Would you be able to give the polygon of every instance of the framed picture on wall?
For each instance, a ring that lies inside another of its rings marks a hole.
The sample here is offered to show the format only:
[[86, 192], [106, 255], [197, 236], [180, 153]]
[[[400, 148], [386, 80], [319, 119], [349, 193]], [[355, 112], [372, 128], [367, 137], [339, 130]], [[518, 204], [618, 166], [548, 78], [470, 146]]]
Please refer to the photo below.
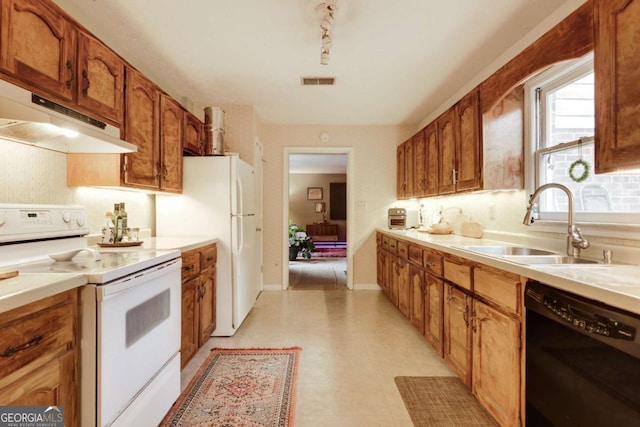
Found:
[[307, 199], [310, 200], [322, 200], [323, 198], [323, 188], [321, 187], [308, 187], [307, 190]]
[[316, 202], [315, 205], [315, 213], [324, 213], [326, 208], [325, 207], [325, 202]]

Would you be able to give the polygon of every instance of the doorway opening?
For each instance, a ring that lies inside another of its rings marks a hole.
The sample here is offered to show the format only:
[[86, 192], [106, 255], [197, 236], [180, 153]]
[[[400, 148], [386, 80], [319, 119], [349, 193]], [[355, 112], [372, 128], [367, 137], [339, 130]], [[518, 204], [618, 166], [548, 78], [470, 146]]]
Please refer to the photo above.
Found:
[[285, 148], [284, 163], [285, 186], [284, 195], [283, 223], [290, 236], [283, 248], [283, 289], [352, 289], [352, 266], [350, 238], [350, 209], [348, 209], [350, 196], [351, 148], [319, 148], [301, 147], [299, 148]]

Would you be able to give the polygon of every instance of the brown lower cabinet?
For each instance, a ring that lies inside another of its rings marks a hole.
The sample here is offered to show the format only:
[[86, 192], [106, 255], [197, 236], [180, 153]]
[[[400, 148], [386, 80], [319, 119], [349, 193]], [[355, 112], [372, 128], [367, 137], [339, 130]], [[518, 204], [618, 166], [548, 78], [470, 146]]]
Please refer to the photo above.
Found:
[[425, 331], [425, 281], [425, 273], [423, 269], [415, 265], [411, 264], [409, 268], [409, 276], [410, 312], [409, 319], [419, 332], [424, 335]]
[[216, 325], [216, 272], [217, 248], [215, 244], [205, 246], [182, 253], [182, 308], [181, 347], [181, 367], [184, 367], [202, 345], [208, 340]]
[[425, 276], [425, 299], [424, 334], [425, 338], [432, 346], [441, 357], [443, 357], [444, 344], [443, 339], [443, 327], [444, 291], [444, 282], [440, 279], [428, 273]]
[[471, 330], [470, 326], [471, 308], [471, 298], [465, 293], [458, 288], [450, 284], [446, 284], [445, 288], [444, 297], [443, 330], [444, 328], [444, 358], [465, 384], [470, 387], [471, 385]]
[[480, 301], [473, 300], [473, 327], [472, 392], [483, 405], [496, 419], [501, 425], [510, 426], [518, 425], [520, 398], [520, 323], [499, 311]]
[[[501, 426], [517, 426], [523, 418], [522, 341], [523, 328], [522, 283], [520, 276], [419, 245], [379, 233], [377, 253], [378, 283], [389, 298], [403, 313], [471, 390], [473, 394]], [[396, 254], [395, 249], [408, 244], [407, 261], [401, 256]], [[406, 297], [410, 300], [408, 314], [402, 308]]]
[[17, 405], [64, 406], [64, 426], [78, 426], [78, 289], [73, 289], [0, 314], [0, 401], [2, 405]]

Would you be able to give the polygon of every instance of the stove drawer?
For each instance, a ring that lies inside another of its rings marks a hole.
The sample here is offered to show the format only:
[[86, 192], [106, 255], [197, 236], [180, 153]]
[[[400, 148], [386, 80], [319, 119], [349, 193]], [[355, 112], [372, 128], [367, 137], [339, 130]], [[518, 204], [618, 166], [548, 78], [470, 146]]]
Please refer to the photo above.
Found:
[[[7, 377], [26, 373], [23, 369], [33, 363], [38, 366], [47, 361], [53, 359], [75, 347], [75, 330], [77, 311], [77, 291], [73, 290], [0, 314], [0, 380], [0, 388]], [[26, 368], [27, 373], [31, 369]]]

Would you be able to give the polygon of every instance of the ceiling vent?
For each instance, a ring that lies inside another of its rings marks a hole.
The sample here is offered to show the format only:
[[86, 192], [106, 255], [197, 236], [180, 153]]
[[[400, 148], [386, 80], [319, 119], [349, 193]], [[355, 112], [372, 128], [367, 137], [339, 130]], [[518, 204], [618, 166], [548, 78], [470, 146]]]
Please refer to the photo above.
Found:
[[333, 86], [335, 83], [335, 77], [302, 77], [301, 82], [303, 86], [317, 86], [326, 85]]

